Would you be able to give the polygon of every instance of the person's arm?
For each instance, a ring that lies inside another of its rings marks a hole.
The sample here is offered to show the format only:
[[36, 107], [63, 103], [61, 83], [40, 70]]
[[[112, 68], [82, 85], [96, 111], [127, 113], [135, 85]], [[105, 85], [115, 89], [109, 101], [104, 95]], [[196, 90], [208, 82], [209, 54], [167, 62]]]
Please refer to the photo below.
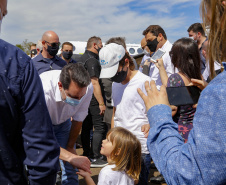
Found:
[[22, 134], [25, 154], [24, 164], [27, 165], [28, 171], [28, 176], [30, 184], [41, 185], [48, 181], [48, 185], [54, 185], [56, 178], [56, 174], [59, 169], [59, 155], [60, 149], [53, 132], [52, 124], [46, 104], [42, 85], [41, 81], [37, 72], [34, 67], [32, 62], [28, 62], [23, 72], [23, 76], [21, 80], [21, 84], [20, 115], [20, 123]]
[[[225, 168], [222, 162], [222, 157], [225, 156], [224, 147], [224, 143], [225, 137], [223, 133], [226, 127], [222, 127], [222, 123], [226, 120], [226, 116], [220, 107], [226, 107], [226, 102], [223, 97], [224, 97], [224, 91], [219, 91], [219, 89], [226, 89], [226, 85], [224, 83], [212, 84], [212, 87], [207, 89], [202, 92], [193, 122], [193, 128], [190, 132], [186, 145], [178, 132], [178, 126], [172, 119], [172, 118], [165, 86], [161, 86], [160, 93], [157, 89], [154, 82], [152, 80], [151, 85], [151, 88], [147, 81], [145, 85], [148, 96], [146, 96], [139, 88], [138, 92], [144, 101], [148, 112], [148, 117], [151, 128], [149, 134], [147, 143], [151, 155], [156, 166], [168, 184], [225, 184]], [[218, 178], [222, 176], [224, 178]]]
[[103, 115], [106, 109], [106, 106], [105, 106], [103, 97], [101, 91], [101, 89], [98, 78], [96, 77], [91, 77], [91, 81], [93, 86], [93, 91], [94, 95], [97, 100], [99, 104], [100, 114]]
[[60, 147], [60, 157], [59, 157], [60, 159], [69, 163], [75, 168], [81, 169], [91, 174], [90, 168], [90, 164], [91, 164], [89, 159], [87, 157], [83, 156], [79, 156], [72, 153], [63, 148]]
[[157, 62], [155, 64], [156, 66], [159, 70], [160, 77], [161, 79], [162, 85], [167, 86], [167, 84], [168, 78], [167, 73], [164, 66], [162, 57], [161, 59], [157, 59]]
[[77, 174], [82, 176], [82, 178], [83, 176], [85, 180], [87, 185], [95, 185], [95, 183], [89, 173], [86, 172], [82, 170], [79, 170], [79, 172], [76, 172]]
[[78, 121], [73, 120], [71, 121], [72, 123], [70, 133], [67, 145], [67, 150], [76, 155], [77, 155], [76, 150], [74, 147], [75, 143], [80, 132], [82, 126], [82, 122], [78, 122]]
[[146, 60], [145, 61], [143, 66], [143, 70], [142, 73], [148, 76], [149, 76], [150, 67], [151, 63], [151, 59], [149, 58]]
[[114, 117], [116, 109], [116, 107], [113, 107], [113, 110], [111, 122], [111, 128], [114, 128]]

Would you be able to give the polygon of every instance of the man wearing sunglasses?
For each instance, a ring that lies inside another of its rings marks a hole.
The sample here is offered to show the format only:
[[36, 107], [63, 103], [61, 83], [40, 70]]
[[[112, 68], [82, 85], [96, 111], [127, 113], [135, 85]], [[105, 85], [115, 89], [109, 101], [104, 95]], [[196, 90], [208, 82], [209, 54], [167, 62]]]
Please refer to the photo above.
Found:
[[67, 64], [64, 60], [57, 56], [60, 44], [58, 35], [55, 32], [51, 31], [47, 31], [43, 34], [42, 39], [43, 51], [36, 57], [33, 60], [35, 66], [39, 74], [39, 75], [44, 72], [51, 70], [60, 70]]

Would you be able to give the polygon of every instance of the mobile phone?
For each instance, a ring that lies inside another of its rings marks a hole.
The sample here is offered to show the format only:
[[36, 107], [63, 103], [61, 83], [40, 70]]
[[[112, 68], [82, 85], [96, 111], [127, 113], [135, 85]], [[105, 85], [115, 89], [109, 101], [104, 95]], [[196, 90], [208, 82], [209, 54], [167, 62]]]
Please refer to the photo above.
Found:
[[166, 89], [168, 96], [168, 98], [170, 105], [180, 106], [183, 105], [192, 105], [197, 103], [200, 95], [201, 91], [198, 87], [194, 86], [183, 86], [179, 87], [167, 87]]
[[156, 63], [158, 58], [159, 60], [165, 53], [165, 51], [161, 49], [158, 49], [151, 58], [151, 62], [152, 61]]

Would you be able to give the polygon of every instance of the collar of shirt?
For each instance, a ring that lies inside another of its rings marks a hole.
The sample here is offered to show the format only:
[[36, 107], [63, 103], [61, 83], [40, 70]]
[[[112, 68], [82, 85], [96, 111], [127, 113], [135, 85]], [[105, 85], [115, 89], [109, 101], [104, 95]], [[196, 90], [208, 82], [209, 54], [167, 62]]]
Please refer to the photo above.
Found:
[[50, 59], [51, 61], [55, 62], [53, 61], [58, 61], [59, 60], [58, 56], [54, 56], [53, 58], [49, 58], [48, 59], [46, 58], [43, 57], [41, 53], [35, 57], [36, 61], [38, 62], [43, 61], [47, 63], [49, 63], [49, 61], [47, 60]]
[[58, 84], [56, 87], [55, 94], [55, 98], [56, 102], [60, 102], [63, 101], [61, 95], [61, 93], [59, 89], [59, 88]]
[[161, 49], [167, 52], [169, 52], [171, 49], [171, 43], [167, 40], [165, 44], [161, 47]]
[[99, 60], [99, 56], [95, 53], [91, 52], [93, 51], [86, 50], [85, 53], [89, 55], [90, 57], [94, 57], [95, 58], [98, 60]]

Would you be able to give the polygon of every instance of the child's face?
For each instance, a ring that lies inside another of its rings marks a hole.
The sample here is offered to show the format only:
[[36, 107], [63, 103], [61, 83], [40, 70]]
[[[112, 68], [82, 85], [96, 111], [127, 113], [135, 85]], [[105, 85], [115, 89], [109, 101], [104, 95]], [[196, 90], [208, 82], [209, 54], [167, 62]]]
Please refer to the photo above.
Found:
[[106, 139], [102, 141], [102, 145], [100, 153], [108, 158], [108, 156], [109, 158], [111, 154], [114, 148], [114, 147], [111, 141], [110, 140], [110, 136], [109, 138], [110, 134]]

